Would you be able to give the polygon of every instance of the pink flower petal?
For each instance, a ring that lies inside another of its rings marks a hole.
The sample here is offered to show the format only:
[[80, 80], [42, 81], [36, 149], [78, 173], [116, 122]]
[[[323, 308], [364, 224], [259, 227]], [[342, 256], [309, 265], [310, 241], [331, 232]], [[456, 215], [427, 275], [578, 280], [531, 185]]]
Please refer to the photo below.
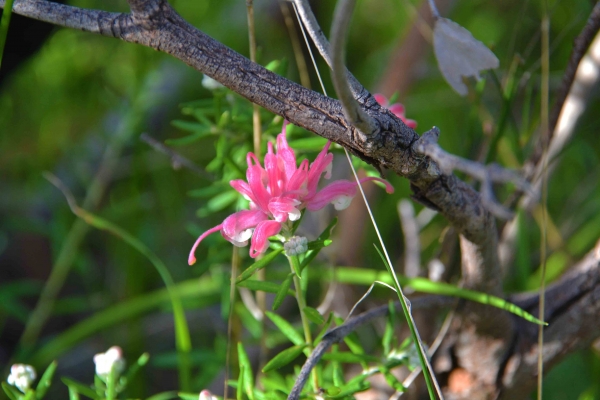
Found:
[[346, 200], [353, 198], [356, 194], [356, 183], [345, 180], [336, 180], [318, 192], [309, 200], [307, 202], [306, 208], [311, 211], [315, 211], [321, 209], [330, 203], [335, 203], [337, 209], [342, 209], [346, 207], [338, 208], [344, 205], [348, 206], [350, 202]]
[[259, 209], [254, 210], [242, 210], [231, 215], [224, 220], [221, 231], [223, 237], [235, 245], [240, 247], [246, 245], [248, 240], [252, 235], [251, 229], [255, 228], [259, 223], [268, 219], [266, 213]]
[[287, 142], [286, 135], [286, 127], [289, 121], [285, 120], [283, 126], [282, 133], [277, 136], [277, 157], [280, 158], [283, 163], [285, 174], [288, 181], [295, 172], [297, 167], [297, 163], [294, 151], [290, 147]]
[[381, 94], [377, 93], [373, 95], [375, 99], [381, 106], [385, 107], [388, 105], [388, 101], [387, 97]]
[[318, 155], [313, 163], [310, 164], [308, 175], [308, 196], [312, 196], [315, 193], [322, 174], [325, 173], [325, 178], [328, 179], [331, 177], [331, 165], [333, 158], [333, 154], [329, 153], [328, 152], [331, 142], [327, 142], [327, 143], [323, 149]]
[[297, 208], [301, 203], [301, 201], [288, 197], [277, 197], [270, 200], [269, 205], [269, 211], [272, 213], [275, 220], [282, 223], [288, 220], [288, 217], [291, 221], [295, 221], [299, 219], [301, 215], [301, 211]]
[[240, 179], [235, 179], [237, 180], [232, 180], [230, 181], [230, 185], [237, 191], [247, 200], [252, 201], [250, 202], [256, 203], [256, 200], [248, 183]]
[[403, 119], [405, 116], [405, 107], [400, 103], [396, 103], [388, 107], [389, 112], [390, 111], [398, 117]]
[[279, 222], [271, 220], [265, 220], [267, 221], [260, 222], [254, 231], [251, 242], [250, 253], [250, 257], [255, 258], [262, 253], [266, 251], [269, 245], [268, 238], [280, 232], [282, 226]]
[[193, 246], [189, 254], [188, 261], [188, 265], [192, 265], [196, 262], [195, 253], [196, 250], [201, 241], [206, 237], [211, 234], [215, 232], [220, 230], [222, 228], [222, 224], [220, 224], [208, 230], [202, 234], [200, 236], [196, 241]]
[[374, 181], [379, 182], [385, 185], [385, 189], [388, 194], [390, 194], [394, 193], [394, 188], [387, 180], [377, 177], [367, 177], [359, 180], [360, 183], [362, 183], [370, 181]]

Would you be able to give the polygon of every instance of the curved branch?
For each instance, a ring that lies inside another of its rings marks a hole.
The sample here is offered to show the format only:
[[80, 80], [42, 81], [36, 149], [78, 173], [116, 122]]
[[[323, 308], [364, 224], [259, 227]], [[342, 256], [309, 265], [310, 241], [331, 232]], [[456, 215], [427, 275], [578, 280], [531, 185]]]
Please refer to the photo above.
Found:
[[[310, 373], [320, 360], [325, 352], [334, 344], [341, 341], [345, 337], [362, 325], [376, 318], [387, 315], [389, 311], [390, 305], [386, 304], [372, 309], [347, 320], [345, 323], [328, 331], [323, 337], [320, 343], [315, 347], [303, 366], [288, 397], [288, 400], [295, 400], [299, 399], [302, 390], [309, 377]], [[418, 297], [411, 300], [412, 310], [437, 307], [441, 307], [447, 305], [452, 304], [453, 300], [445, 296], [430, 295], [432, 296], [426, 296]], [[394, 303], [394, 307], [401, 308], [400, 301]]]
[[347, 72], [344, 63], [347, 33], [356, 0], [340, 0], [335, 11], [331, 32], [331, 38], [332, 44], [331, 49], [332, 75], [333, 83], [344, 110], [344, 114], [350, 123], [362, 133], [369, 136], [377, 131], [377, 123], [363, 110], [358, 102], [354, 97], [347, 76]]

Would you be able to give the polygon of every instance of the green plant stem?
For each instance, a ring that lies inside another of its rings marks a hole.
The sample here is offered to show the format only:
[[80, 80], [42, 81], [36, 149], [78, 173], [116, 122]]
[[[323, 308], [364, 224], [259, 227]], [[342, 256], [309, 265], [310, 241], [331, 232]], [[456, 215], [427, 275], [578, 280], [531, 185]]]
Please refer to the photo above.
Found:
[[6, 41], [8, 32], [8, 29], [10, 22], [14, 0], [7, 0], [5, 4], [4, 9], [0, 23], [0, 67], [1, 65]]
[[[305, 314], [306, 303], [305, 296], [302, 290], [300, 278], [295, 271], [299, 271], [299, 261], [297, 256], [287, 256], [290, 263], [290, 267], [293, 274], [293, 280], [295, 288], [296, 298], [298, 305], [302, 324], [306, 343], [307, 345], [306, 350], [309, 355], [313, 349], [313, 342], [309, 322]], [[311, 373], [312, 377], [314, 390], [318, 392], [319, 386], [319, 381], [316, 369], [313, 369]]]

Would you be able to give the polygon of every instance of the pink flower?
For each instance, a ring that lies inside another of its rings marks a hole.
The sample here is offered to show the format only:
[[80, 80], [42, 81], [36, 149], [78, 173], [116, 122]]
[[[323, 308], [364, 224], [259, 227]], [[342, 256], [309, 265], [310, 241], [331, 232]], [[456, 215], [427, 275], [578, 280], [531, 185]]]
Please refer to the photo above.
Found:
[[417, 122], [413, 120], [405, 118], [405, 110], [404, 106], [400, 103], [395, 103], [390, 105], [388, 99], [384, 95], [380, 94], [374, 94], [376, 101], [382, 106], [388, 109], [395, 115], [399, 118], [409, 127], [413, 129], [417, 128]]
[[[323, 208], [331, 202], [337, 210], [346, 209], [357, 192], [357, 183], [346, 180], [336, 180], [318, 191], [318, 184], [322, 175], [330, 179], [333, 154], [328, 152], [331, 143], [329, 141], [311, 164], [305, 159], [298, 167], [294, 150], [288, 146], [285, 133], [286, 121], [281, 134], [277, 137], [276, 153], [272, 143], [268, 143], [268, 151], [264, 159], [264, 168], [252, 151], [247, 154], [247, 181], [239, 179], [230, 181], [231, 186], [250, 201], [249, 209], [236, 212], [225, 219], [222, 224], [216, 226], [203, 233], [196, 241], [189, 255], [188, 264], [193, 265], [196, 260], [194, 254], [197, 247], [204, 238], [212, 233], [219, 231], [226, 240], [239, 247], [246, 245], [251, 238], [250, 255], [253, 259], [266, 251], [269, 245], [268, 237], [278, 234], [283, 230], [284, 236], [291, 236], [292, 222], [300, 219], [303, 208], [313, 212]], [[361, 179], [361, 182], [373, 180], [385, 183], [387, 193], [393, 193], [393, 187], [385, 180], [374, 177]]]

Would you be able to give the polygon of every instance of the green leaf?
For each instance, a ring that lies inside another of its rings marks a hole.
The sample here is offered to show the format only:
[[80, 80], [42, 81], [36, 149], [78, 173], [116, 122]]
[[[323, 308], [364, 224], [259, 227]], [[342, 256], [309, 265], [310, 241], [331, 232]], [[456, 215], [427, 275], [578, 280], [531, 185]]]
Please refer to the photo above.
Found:
[[259, 260], [250, 266], [245, 270], [237, 277], [236, 282], [239, 283], [250, 278], [255, 272], [265, 267], [275, 259], [277, 255], [283, 252], [283, 247], [282, 249], [273, 251], [267, 254]]
[[[198, 393], [187, 393], [179, 392], [178, 395], [182, 400], [198, 400], [199, 396]], [[149, 399], [146, 400], [150, 400], [150, 397]]]
[[326, 322], [322, 327], [321, 330], [314, 340], [313, 345], [316, 346], [327, 332], [329, 327], [330, 326], [334, 316], [332, 312], [330, 312]]
[[75, 388], [69, 387], [68, 388], [69, 396], [69, 400], [80, 400], [79, 394], [78, 393]]
[[246, 394], [250, 400], [254, 400], [254, 381], [252, 369], [249, 358], [242, 344], [243, 343], [238, 343], [238, 356], [240, 367], [240, 375], [244, 377], [242, 378], [243, 384], [243, 389]]
[[406, 389], [400, 381], [391, 373], [389, 369], [382, 366], [380, 369], [388, 385], [398, 392], [399, 392], [403, 393]]
[[190, 132], [195, 133], [200, 132], [204, 132], [210, 129], [210, 125], [202, 124], [197, 122], [181, 120], [172, 120], [171, 125], [179, 129]]
[[[146, 398], [146, 400], [166, 400], [175, 399], [179, 397], [184, 398], [179, 394], [175, 391], [169, 391], [167, 392], [159, 393]], [[194, 394], [190, 399], [197, 400], [198, 398], [198, 394]]]
[[395, 331], [395, 324], [396, 314], [395, 310], [394, 303], [390, 301], [388, 305], [390, 311], [387, 318], [386, 323], [384, 334], [382, 340], [383, 347], [385, 356], [389, 354], [394, 346], [395, 338], [396, 338]]
[[307, 318], [313, 322], [318, 325], [321, 325], [325, 323], [325, 320], [318, 310], [315, 309], [310, 307], [304, 307], [304, 312]]
[[334, 395], [327, 395], [324, 397], [331, 399], [341, 399], [346, 398], [353, 395], [353, 394], [367, 390], [370, 388], [370, 384], [366, 381], [365, 382], [366, 377], [363, 377], [363, 379], [358, 381], [352, 381], [347, 385], [341, 388], [338, 394]]
[[32, 389], [28, 389], [22, 398], [24, 400], [33, 400], [36, 398], [36, 394], [34, 390]]
[[[330, 236], [334, 227], [336, 226], [338, 220], [335, 216], [328, 225], [315, 241], [316, 242], [320, 241], [324, 243]], [[308, 250], [300, 266], [300, 270], [303, 270], [318, 254], [323, 247], [319, 247], [313, 250]]]
[[[343, 369], [338, 361], [331, 361], [332, 368], [333, 382], [336, 387], [340, 388], [345, 385], [344, 373]], [[336, 344], [332, 346], [332, 353], [339, 353], [339, 346], [340, 345]], [[341, 389], [337, 392], [341, 392]]]
[[2, 387], [5, 393], [9, 398], [11, 400], [18, 400], [21, 396], [21, 392], [15, 387], [11, 385], [10, 385], [6, 382], [1, 382]]
[[305, 344], [305, 340], [297, 330], [288, 322], [278, 315], [268, 311], [266, 311], [266, 314], [269, 318], [286, 337], [295, 345], [299, 346]]
[[51, 384], [52, 379], [57, 367], [57, 362], [53, 361], [47, 368], [42, 375], [36, 388], [36, 399], [40, 400], [43, 398]]
[[298, 357], [303, 351], [306, 345], [297, 345], [284, 350], [271, 359], [264, 367], [261, 372], [265, 373], [273, 370], [278, 369], [288, 364]]
[[335, 353], [324, 353], [322, 359], [325, 360], [335, 361], [343, 363], [356, 363], [371, 362], [375, 362], [380, 361], [378, 357], [365, 354], [356, 354], [349, 352], [339, 352]]
[[67, 387], [71, 388], [78, 393], [92, 399], [97, 400], [101, 399], [102, 397], [89, 387], [83, 384], [68, 378], [63, 377], [61, 380]]
[[293, 280], [294, 274], [290, 273], [282, 283], [279, 288], [273, 302], [272, 310], [275, 311], [279, 308], [286, 296], [286, 295], [291, 294], [289, 295], [294, 296], [294, 292], [290, 290], [291, 284]]
[[128, 370], [125, 376], [124, 375], [125, 382], [129, 383], [137, 373], [142, 366], [146, 365], [149, 360], [150, 356], [148, 353], [143, 353], [136, 361]]
[[[240, 287], [244, 287], [254, 291], [261, 291], [269, 293], [278, 293], [282, 286], [273, 282], [265, 281], [261, 281], [253, 279], [248, 279], [250, 280], [245, 280], [236, 284], [236, 285]], [[294, 291], [289, 290], [285, 293], [294, 296]]]

